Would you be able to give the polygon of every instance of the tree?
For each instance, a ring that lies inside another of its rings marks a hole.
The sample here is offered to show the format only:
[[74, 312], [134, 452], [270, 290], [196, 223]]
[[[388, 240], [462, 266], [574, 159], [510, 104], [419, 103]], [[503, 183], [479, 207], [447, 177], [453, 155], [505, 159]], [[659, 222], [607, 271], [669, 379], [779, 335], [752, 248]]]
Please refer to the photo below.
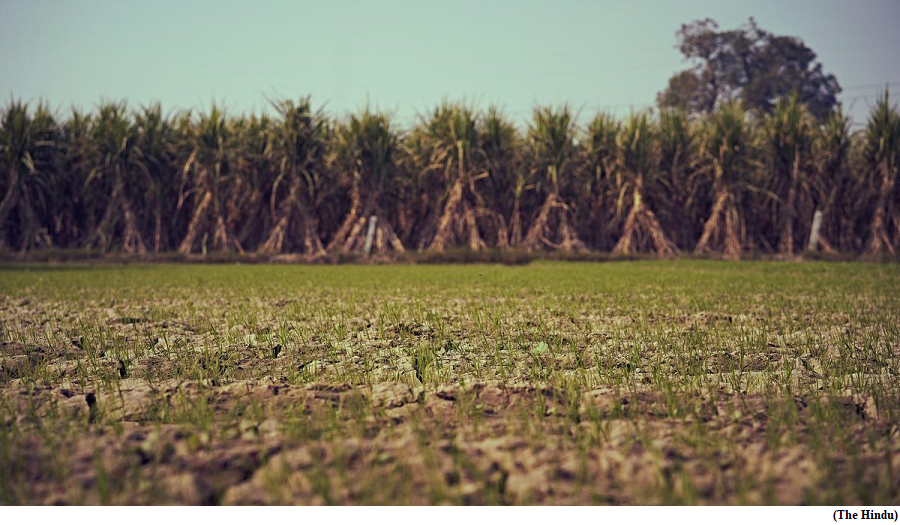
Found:
[[837, 105], [837, 97], [841, 89], [835, 76], [825, 73], [821, 63], [816, 61], [816, 54], [797, 37], [775, 35], [758, 27], [754, 19], [750, 18], [747, 24], [734, 30], [720, 31], [717, 23], [709, 18], [683, 25], [677, 34], [679, 42], [677, 47], [692, 65], [689, 69], [676, 73], [669, 81], [667, 88], [657, 96], [660, 106], [681, 108], [691, 112], [708, 113], [729, 100], [740, 99], [748, 110], [767, 113], [773, 109], [778, 99], [789, 97], [793, 92], [797, 92], [800, 100], [817, 119], [825, 118]]

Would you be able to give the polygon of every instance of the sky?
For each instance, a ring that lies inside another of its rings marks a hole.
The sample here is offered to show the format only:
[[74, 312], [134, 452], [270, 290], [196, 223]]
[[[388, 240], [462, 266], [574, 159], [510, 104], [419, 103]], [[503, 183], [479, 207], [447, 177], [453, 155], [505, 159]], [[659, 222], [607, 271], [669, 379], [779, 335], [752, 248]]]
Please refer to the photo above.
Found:
[[134, 106], [159, 100], [168, 109], [208, 108], [213, 99], [235, 113], [267, 109], [267, 97], [313, 96], [313, 104], [339, 116], [368, 104], [392, 112], [400, 122], [407, 125], [445, 98], [483, 105], [498, 104], [518, 123], [526, 122], [535, 104], [570, 103], [584, 118], [604, 109], [620, 115], [651, 105], [672, 74], [688, 66], [675, 47], [679, 25], [701, 18], [712, 17], [723, 28], [736, 28], [753, 15], [761, 27], [776, 34], [798, 36], [819, 55], [826, 71], [835, 74], [845, 91], [840, 97], [857, 122], [865, 122], [867, 110], [887, 83], [900, 98], [900, 30], [900, 0], [728, 1], [599, 1], [569, 0], [547, 1], [398, 1], [180, 0], [0, 0], [0, 96], [46, 101], [63, 113], [73, 106], [89, 110], [102, 100], [126, 100]]

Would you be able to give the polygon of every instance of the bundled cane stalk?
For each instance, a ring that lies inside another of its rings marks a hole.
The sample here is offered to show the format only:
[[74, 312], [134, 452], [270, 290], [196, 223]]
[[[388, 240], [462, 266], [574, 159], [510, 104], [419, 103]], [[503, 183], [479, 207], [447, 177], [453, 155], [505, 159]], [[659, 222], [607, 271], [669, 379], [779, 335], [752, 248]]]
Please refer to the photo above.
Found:
[[623, 202], [630, 191], [631, 196], [631, 205], [625, 219], [621, 235], [613, 249], [614, 254], [629, 254], [642, 251], [655, 253], [664, 256], [676, 254], [679, 250], [664, 232], [654, 212], [645, 199], [647, 182], [654, 183], [658, 172], [658, 148], [655, 139], [655, 130], [648, 114], [643, 112], [630, 114], [617, 139], [617, 165], [625, 176], [624, 183], [620, 191], [620, 204], [619, 209], [624, 210]]
[[883, 252], [894, 253], [900, 245], [900, 184], [898, 184], [898, 166], [900, 166], [900, 114], [895, 106], [890, 105], [887, 91], [879, 98], [865, 130], [865, 160], [870, 173], [869, 178], [875, 197], [875, 201], [869, 233], [867, 253], [876, 254]]
[[743, 192], [749, 188], [750, 159], [752, 143], [752, 129], [742, 105], [737, 101], [722, 106], [707, 120], [702, 132], [701, 165], [698, 176], [712, 185], [713, 203], [694, 251], [698, 253], [718, 252], [730, 259], [739, 259], [747, 242], [748, 234], [743, 213]]
[[392, 227], [382, 205], [386, 189], [393, 181], [396, 175], [395, 155], [399, 139], [391, 124], [388, 114], [372, 111], [367, 107], [340, 125], [337, 134], [339, 165], [348, 174], [351, 181], [350, 208], [339, 228], [327, 247], [328, 251], [364, 252], [366, 247], [367, 225], [371, 222], [375, 224], [374, 238], [370, 249], [378, 254], [391, 250], [404, 252], [404, 246]]
[[579, 251], [587, 249], [579, 238], [573, 223], [575, 213], [563, 194], [565, 190], [569, 189], [574, 175], [570, 170], [577, 156], [577, 149], [574, 141], [576, 128], [574, 116], [568, 106], [564, 105], [558, 108], [542, 107], [534, 109], [533, 121], [529, 128], [528, 139], [529, 159], [533, 176], [538, 179], [538, 183], [545, 197], [522, 242], [522, 247], [529, 251], [545, 248], [557, 249], [567, 251]]
[[272, 140], [271, 154], [278, 168], [278, 176], [272, 181], [269, 206], [272, 225], [258, 249], [262, 253], [295, 252], [321, 256], [325, 250], [318, 232], [318, 218], [315, 213], [319, 200], [325, 163], [325, 151], [328, 132], [327, 122], [323, 113], [312, 109], [309, 98], [305, 97], [295, 103], [289, 99], [272, 103], [280, 118]]
[[193, 200], [193, 209], [186, 233], [178, 248], [180, 253], [190, 253], [199, 247], [201, 251], [237, 251], [243, 253], [241, 244], [233, 233], [226, 218], [227, 209], [226, 202], [233, 187], [234, 179], [229, 171], [235, 150], [228, 145], [231, 135], [231, 127], [223, 112], [214, 103], [208, 112], [200, 116], [195, 125], [190, 128], [188, 134], [192, 149], [183, 165], [182, 171], [187, 193], [182, 192], [181, 201]]

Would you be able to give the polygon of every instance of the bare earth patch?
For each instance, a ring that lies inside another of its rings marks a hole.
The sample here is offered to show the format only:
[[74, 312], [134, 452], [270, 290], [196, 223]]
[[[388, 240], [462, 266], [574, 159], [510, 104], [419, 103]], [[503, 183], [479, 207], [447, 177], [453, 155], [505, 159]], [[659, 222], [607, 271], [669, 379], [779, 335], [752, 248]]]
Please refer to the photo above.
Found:
[[[892, 267], [798, 266], [811, 274], [797, 279], [797, 267], [772, 265], [767, 280], [758, 280], [758, 265], [656, 263], [652, 265], [562, 265], [513, 269], [489, 267], [380, 268], [302, 269], [299, 280], [284, 266], [274, 277], [257, 268], [173, 268], [154, 275], [149, 288], [129, 279], [150, 269], [50, 272], [19, 276], [1, 285], [0, 328], [0, 502], [43, 504], [431, 504], [722, 504], [897, 503], [900, 489], [900, 432], [898, 428], [898, 355], [900, 344], [897, 271]], [[545, 285], [540, 277], [565, 270], [556, 283]], [[674, 271], [680, 279], [657, 277], [654, 271]], [[732, 275], [708, 277], [727, 268]]]

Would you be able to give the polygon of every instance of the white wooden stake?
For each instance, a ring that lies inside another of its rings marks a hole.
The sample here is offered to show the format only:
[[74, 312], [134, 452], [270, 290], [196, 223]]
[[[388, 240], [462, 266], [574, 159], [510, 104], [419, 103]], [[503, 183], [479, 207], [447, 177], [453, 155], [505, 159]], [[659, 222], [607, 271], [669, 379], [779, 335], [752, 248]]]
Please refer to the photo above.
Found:
[[372, 246], [374, 236], [378, 219], [376, 215], [370, 216], [368, 228], [364, 246], [364, 252], [367, 257], [369, 256]]
[[814, 214], [812, 225], [811, 227], [809, 240], [807, 248], [808, 251], [815, 251], [818, 246], [819, 233], [822, 221], [823, 215], [822, 211], [816, 210]]

